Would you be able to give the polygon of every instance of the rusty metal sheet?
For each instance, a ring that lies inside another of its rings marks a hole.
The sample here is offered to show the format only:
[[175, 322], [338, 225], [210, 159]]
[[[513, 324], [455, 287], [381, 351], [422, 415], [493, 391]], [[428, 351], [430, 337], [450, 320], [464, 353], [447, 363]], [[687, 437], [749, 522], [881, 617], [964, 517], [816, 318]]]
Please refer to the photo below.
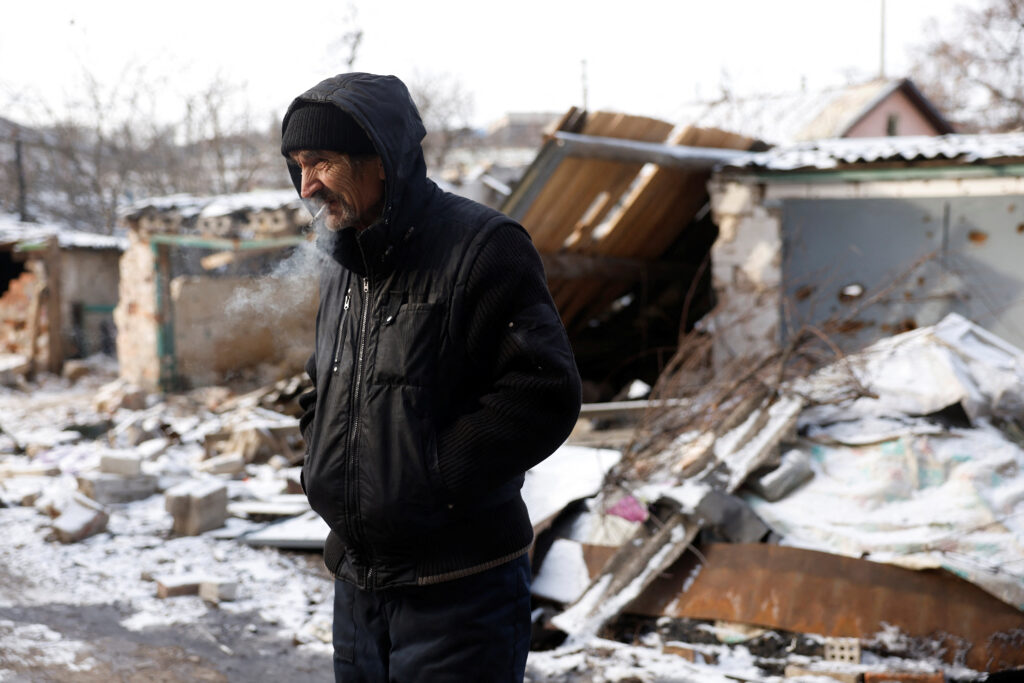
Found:
[[[711, 544], [701, 549], [707, 563], [699, 563], [695, 553], [687, 553], [628, 607], [628, 611], [651, 616], [668, 616], [732, 621], [825, 636], [871, 638], [888, 623], [917, 638], [944, 633], [974, 643], [967, 656], [967, 666], [981, 671], [1024, 665], [1024, 650], [998, 635], [1024, 629], [1024, 614], [970, 583], [942, 570], [916, 571], [855, 558], [770, 544]], [[693, 583], [683, 592], [688, 577]]]

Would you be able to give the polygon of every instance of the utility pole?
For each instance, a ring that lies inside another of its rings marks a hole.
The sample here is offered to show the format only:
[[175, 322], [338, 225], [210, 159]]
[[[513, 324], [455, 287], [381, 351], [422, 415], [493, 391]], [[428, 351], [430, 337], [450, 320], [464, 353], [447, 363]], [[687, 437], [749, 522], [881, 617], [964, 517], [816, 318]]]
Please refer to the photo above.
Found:
[[15, 164], [18, 188], [17, 207], [19, 218], [22, 222], [27, 222], [31, 221], [31, 217], [28, 212], [27, 205], [27, 187], [24, 170], [23, 147], [20, 132], [16, 127], [14, 144], [15, 146]]
[[886, 75], [885, 61], [886, 39], [886, 0], [880, 0], [881, 7], [880, 28], [880, 51], [879, 74], [879, 79], [884, 79]]
[[581, 59], [581, 77], [583, 110], [588, 112], [588, 97], [587, 74], [587, 59]]

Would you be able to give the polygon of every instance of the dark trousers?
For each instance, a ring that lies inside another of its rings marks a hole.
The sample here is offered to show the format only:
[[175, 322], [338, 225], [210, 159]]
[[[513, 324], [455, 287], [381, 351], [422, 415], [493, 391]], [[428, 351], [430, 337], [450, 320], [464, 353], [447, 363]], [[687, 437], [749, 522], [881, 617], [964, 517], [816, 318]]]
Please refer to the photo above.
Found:
[[343, 683], [426, 682], [430, 683], [519, 682], [523, 680], [530, 639], [530, 567], [528, 557], [524, 556], [505, 564], [474, 575], [434, 585], [366, 591], [336, 579], [333, 634], [335, 680]]

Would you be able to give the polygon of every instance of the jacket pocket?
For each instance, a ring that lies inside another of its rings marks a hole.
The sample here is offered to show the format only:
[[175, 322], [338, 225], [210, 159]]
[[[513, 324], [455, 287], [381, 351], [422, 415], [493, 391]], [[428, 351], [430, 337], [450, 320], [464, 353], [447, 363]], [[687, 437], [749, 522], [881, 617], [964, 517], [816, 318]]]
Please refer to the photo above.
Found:
[[381, 384], [394, 384], [424, 387], [432, 385], [436, 372], [441, 325], [441, 306], [436, 303], [404, 301], [400, 294], [391, 294], [381, 310], [375, 367], [376, 381]]
[[402, 386], [391, 388], [377, 396], [375, 416], [380, 421], [371, 432], [364, 433], [368, 440], [362, 452], [366, 455], [359, 460], [360, 492], [359, 508], [362, 523], [368, 540], [379, 554], [399, 556], [412, 552], [428, 535], [447, 523], [449, 513], [444, 501], [437, 468], [436, 439], [432, 425], [430, 398], [427, 391], [419, 387]]

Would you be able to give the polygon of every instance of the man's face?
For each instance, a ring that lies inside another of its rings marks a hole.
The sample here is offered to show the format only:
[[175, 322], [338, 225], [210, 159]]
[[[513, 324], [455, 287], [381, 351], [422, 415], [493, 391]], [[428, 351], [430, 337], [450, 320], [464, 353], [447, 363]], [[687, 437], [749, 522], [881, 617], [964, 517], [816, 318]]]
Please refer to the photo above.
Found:
[[355, 227], [360, 230], [370, 225], [380, 214], [383, 202], [385, 173], [380, 158], [376, 156], [354, 157], [333, 151], [317, 150], [299, 150], [289, 154], [301, 170], [301, 197], [323, 204], [325, 212], [324, 225], [333, 232], [348, 227]]

